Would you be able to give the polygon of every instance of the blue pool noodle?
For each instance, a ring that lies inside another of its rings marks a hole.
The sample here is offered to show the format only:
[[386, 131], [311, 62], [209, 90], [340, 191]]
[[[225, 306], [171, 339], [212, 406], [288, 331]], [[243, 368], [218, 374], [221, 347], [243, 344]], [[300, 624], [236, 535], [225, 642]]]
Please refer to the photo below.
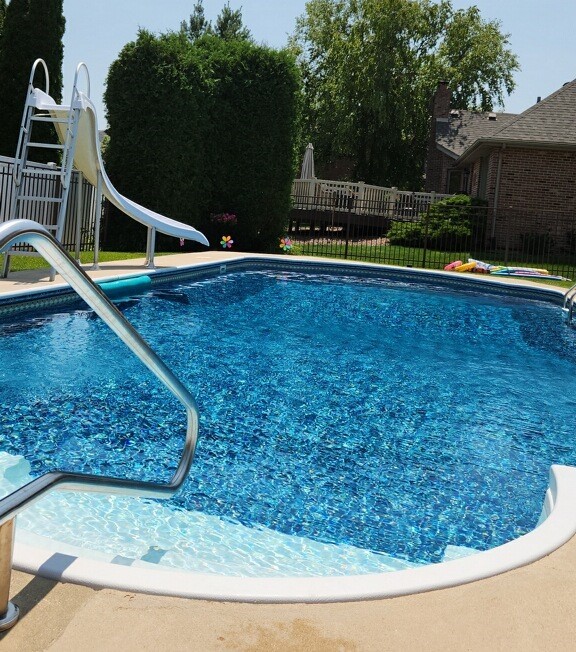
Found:
[[131, 296], [145, 292], [151, 288], [151, 278], [146, 275], [140, 275], [142, 276], [131, 277], [114, 281], [98, 283], [99, 286], [110, 299], [117, 299], [123, 297]]

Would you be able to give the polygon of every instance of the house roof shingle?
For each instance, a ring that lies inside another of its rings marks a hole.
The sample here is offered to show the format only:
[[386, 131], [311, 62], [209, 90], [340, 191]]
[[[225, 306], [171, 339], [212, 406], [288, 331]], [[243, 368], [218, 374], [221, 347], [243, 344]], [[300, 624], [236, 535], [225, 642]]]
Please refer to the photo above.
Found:
[[468, 162], [481, 155], [487, 148], [497, 146], [505, 143], [516, 146], [527, 146], [549, 148], [559, 148], [576, 149], [576, 80], [567, 83], [542, 101], [537, 103], [522, 113], [507, 121], [497, 129], [490, 134], [480, 136], [466, 149], [460, 152], [458, 163]]
[[[447, 121], [438, 121], [436, 125], [436, 144], [453, 158], [457, 158], [479, 138], [489, 136], [510, 122], [517, 114], [497, 113], [491, 114], [465, 110], [456, 111]], [[495, 116], [495, 119], [489, 119], [489, 115]]]
[[505, 139], [519, 142], [524, 141], [532, 143], [553, 143], [576, 144], [576, 80], [566, 84], [545, 99], [529, 108], [491, 136], [499, 140]]

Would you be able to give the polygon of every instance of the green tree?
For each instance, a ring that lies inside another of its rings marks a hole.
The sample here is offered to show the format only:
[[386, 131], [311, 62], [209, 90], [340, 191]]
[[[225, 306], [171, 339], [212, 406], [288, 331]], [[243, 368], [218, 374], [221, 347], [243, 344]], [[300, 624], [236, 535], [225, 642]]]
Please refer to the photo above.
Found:
[[228, 2], [223, 8], [216, 20], [214, 33], [219, 37], [225, 40], [253, 40], [250, 31], [243, 24], [241, 9], [235, 10], [231, 9]]
[[214, 28], [210, 21], [206, 19], [202, 0], [197, 0], [193, 8], [193, 12], [187, 21], [182, 21], [180, 28], [181, 33], [185, 35], [187, 39], [193, 42], [205, 34], [213, 34], [225, 40], [244, 40], [251, 41], [252, 37], [250, 31], [243, 24], [241, 8], [236, 10], [232, 10], [228, 2], [223, 8], [217, 17]]
[[[109, 70], [105, 96], [110, 139], [106, 152], [106, 166], [115, 184], [124, 194], [162, 214], [195, 226], [205, 232], [212, 245], [218, 247], [221, 236], [232, 234], [236, 247], [242, 250], [275, 251], [286, 224], [295, 165], [294, 148], [298, 118], [300, 80], [294, 56], [286, 51], [276, 51], [242, 39], [230, 40], [207, 34], [191, 42], [183, 32], [157, 36], [141, 30], [135, 43], [127, 44]], [[121, 215], [112, 215], [107, 226], [107, 246], [117, 248], [144, 246], [146, 231], [141, 225]], [[225, 230], [210, 217], [222, 213], [235, 213], [238, 223], [233, 232]], [[177, 240], [159, 237], [158, 248], [178, 247]], [[130, 128], [126, 124], [126, 115], [131, 115]]]
[[208, 33], [212, 33], [212, 27], [210, 22], [205, 17], [204, 9], [202, 0], [198, 0], [193, 7], [193, 12], [190, 16], [188, 21], [182, 21], [181, 26], [181, 31], [192, 42], [201, 36]]
[[[45, 59], [50, 75], [50, 93], [57, 102], [61, 102], [62, 88], [63, 37], [65, 26], [65, 19], [63, 15], [63, 0], [11, 0], [7, 6], [5, 11], [0, 52], [0, 112], [2, 116], [2, 128], [0, 132], [0, 155], [14, 156], [16, 148], [23, 109], [31, 67], [36, 58]], [[36, 161], [45, 162], [54, 158], [54, 154], [48, 151], [34, 150], [33, 157]], [[53, 128], [42, 134], [43, 138], [56, 143], [56, 135]], [[39, 71], [35, 82], [44, 88], [43, 74]], [[35, 131], [35, 137], [39, 135], [39, 126]]]
[[6, 0], [0, 0], [0, 42], [1, 42], [3, 27], [4, 18], [6, 11]]
[[447, 25], [445, 37], [440, 44], [437, 57], [441, 75], [448, 80], [453, 93], [452, 104], [456, 108], [490, 111], [496, 106], [504, 106], [505, 94], [509, 94], [515, 87], [514, 74], [519, 68], [517, 57], [507, 48], [509, 35], [503, 35], [500, 30], [501, 24], [497, 21], [484, 21], [477, 6], [473, 6], [468, 9], [456, 11]]
[[[0, 0], [0, 53], [2, 49], [2, 41], [3, 27], [6, 10], [7, 6], [6, 4], [6, 0]], [[1, 53], [0, 56], [1, 58]]]
[[519, 68], [517, 59], [508, 47], [508, 36], [501, 33], [499, 21], [484, 21], [476, 7], [455, 11], [449, 0], [312, 0], [306, 4], [306, 13], [299, 18], [291, 43], [298, 54], [304, 82], [304, 136], [313, 143], [320, 163], [336, 157], [349, 157], [355, 164], [354, 177], [371, 183], [416, 189], [421, 185], [429, 123], [429, 102], [439, 80], [447, 80], [454, 93], [456, 107], [486, 110], [503, 103], [504, 95], [514, 89], [513, 73]]

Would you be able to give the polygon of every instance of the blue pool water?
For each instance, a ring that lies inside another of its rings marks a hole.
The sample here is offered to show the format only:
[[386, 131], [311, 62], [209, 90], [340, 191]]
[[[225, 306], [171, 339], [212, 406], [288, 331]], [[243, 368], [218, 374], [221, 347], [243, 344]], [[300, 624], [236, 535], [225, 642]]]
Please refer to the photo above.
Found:
[[[450, 545], [484, 550], [512, 540], [534, 528], [540, 516], [550, 463], [576, 464], [573, 417], [576, 406], [576, 339], [555, 305], [507, 296], [491, 296], [399, 281], [255, 269], [161, 288], [120, 305], [128, 318], [183, 380], [199, 403], [200, 437], [193, 467], [184, 489], [167, 505], [145, 501], [157, 521], [160, 517], [185, 540], [181, 519], [189, 513], [225, 532], [207, 538], [222, 540], [234, 559], [237, 541], [261, 534], [322, 546], [367, 552], [370, 561], [385, 556], [410, 564], [439, 562]], [[2, 410], [0, 450], [27, 458], [34, 476], [55, 469], [168, 480], [184, 440], [185, 416], [179, 403], [163, 390], [89, 309], [80, 308], [62, 314], [43, 313], [0, 323], [0, 402]], [[102, 516], [110, 539], [121, 524], [130, 531], [139, 518], [133, 502], [117, 500], [117, 515], [108, 502]], [[240, 574], [291, 573], [279, 560], [266, 558], [266, 542]], [[170, 540], [142, 542], [145, 562], [169, 558]], [[74, 521], [74, 513], [50, 519], [48, 509], [37, 528], [45, 536], [58, 520]], [[86, 540], [92, 544], [101, 525], [90, 524]], [[117, 555], [131, 556], [130, 543]], [[304, 572], [323, 574], [321, 567]]]

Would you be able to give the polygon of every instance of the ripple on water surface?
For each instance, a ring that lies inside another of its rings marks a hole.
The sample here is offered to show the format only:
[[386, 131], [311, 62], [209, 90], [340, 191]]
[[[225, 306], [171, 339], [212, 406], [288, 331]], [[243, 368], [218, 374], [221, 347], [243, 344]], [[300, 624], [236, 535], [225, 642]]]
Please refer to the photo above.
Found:
[[[82, 534], [78, 523], [61, 527], [76, 532], [68, 544], [82, 547], [83, 536], [104, 553], [177, 567], [203, 566], [193, 542], [201, 531], [221, 562], [205, 562], [214, 571], [250, 575], [373, 572], [377, 566], [390, 567], [441, 561], [447, 548], [458, 547], [482, 550], [502, 544], [532, 529], [539, 519], [550, 463], [574, 464], [572, 417], [576, 393], [575, 342], [557, 307], [508, 297], [477, 296], [399, 282], [260, 271], [233, 274], [171, 288], [187, 301], [173, 301], [153, 292], [124, 307], [127, 316], [197, 397], [201, 417], [198, 453], [184, 489], [167, 504], [103, 498], [101, 517], [113, 525], [95, 545], [99, 525], [91, 517], [94, 496], [83, 496], [71, 513], [85, 513], [89, 534]], [[55, 468], [167, 480], [174, 468], [185, 430], [185, 417], [179, 404], [151, 378], [89, 310], [77, 310], [68, 314], [36, 316], [19, 325], [4, 324], [0, 341], [3, 419], [2, 450], [15, 455], [24, 453], [34, 475]], [[33, 525], [31, 516], [27, 526], [46, 537], [47, 517]], [[326, 565], [293, 561], [301, 555], [326, 561]]]

